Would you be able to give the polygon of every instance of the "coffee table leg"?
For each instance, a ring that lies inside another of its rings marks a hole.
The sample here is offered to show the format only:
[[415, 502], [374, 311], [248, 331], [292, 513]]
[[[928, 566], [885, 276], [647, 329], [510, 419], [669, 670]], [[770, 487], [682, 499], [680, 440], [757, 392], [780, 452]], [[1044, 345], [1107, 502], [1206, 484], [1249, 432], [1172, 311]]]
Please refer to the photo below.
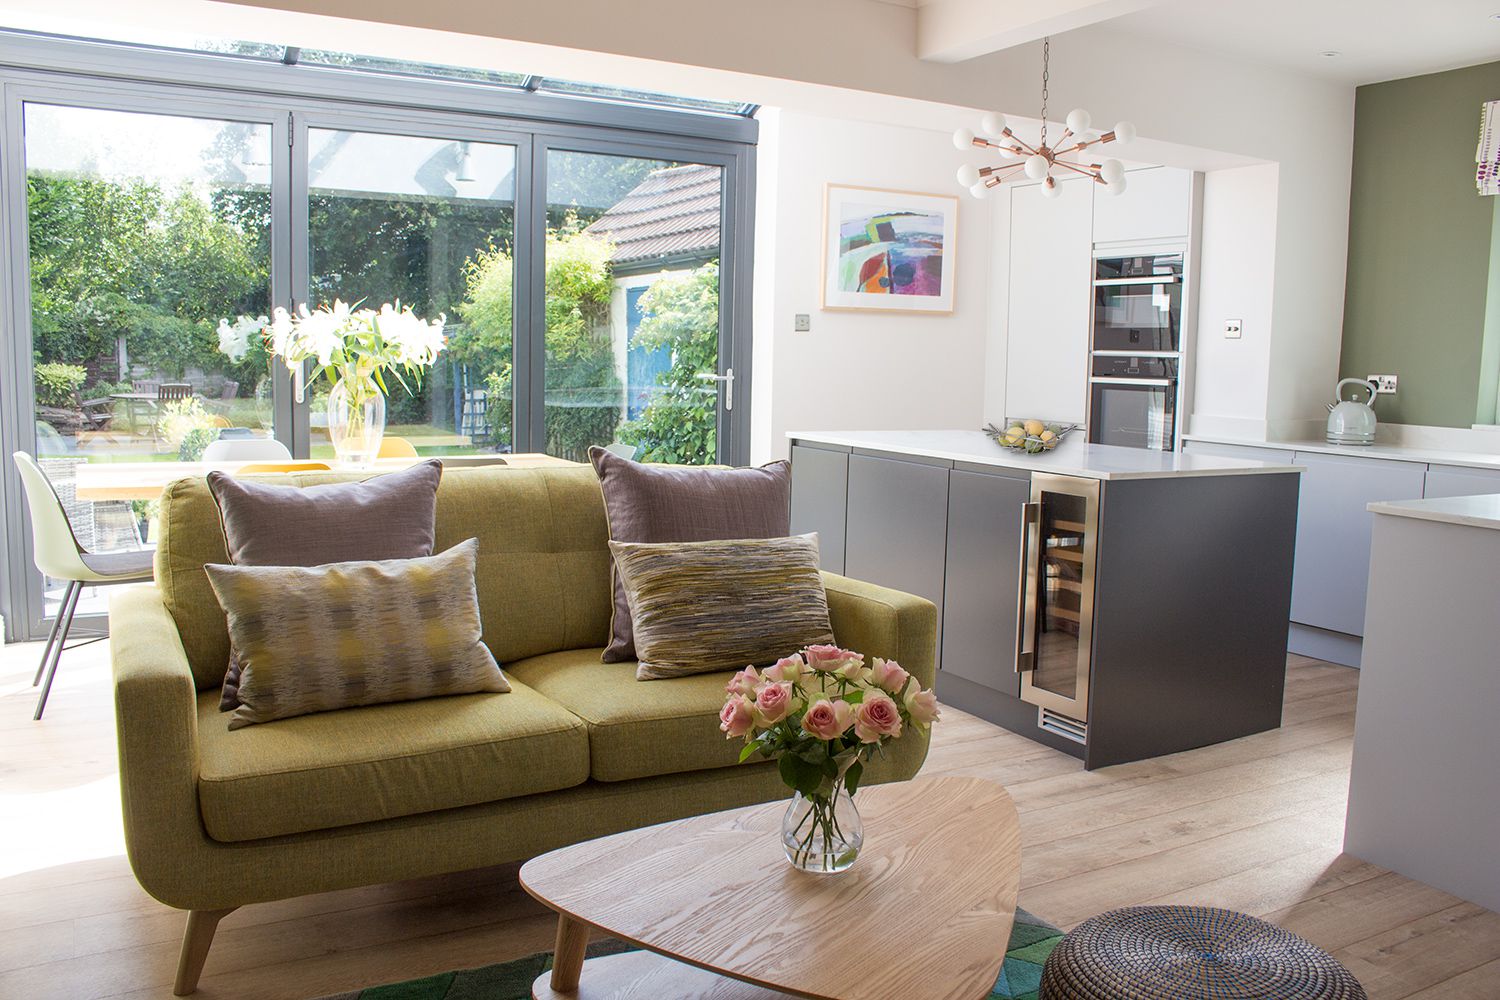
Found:
[[590, 925], [576, 920], [565, 914], [559, 914], [559, 919], [554, 952], [554, 960], [550, 983], [554, 991], [565, 993], [577, 990], [590, 932]]

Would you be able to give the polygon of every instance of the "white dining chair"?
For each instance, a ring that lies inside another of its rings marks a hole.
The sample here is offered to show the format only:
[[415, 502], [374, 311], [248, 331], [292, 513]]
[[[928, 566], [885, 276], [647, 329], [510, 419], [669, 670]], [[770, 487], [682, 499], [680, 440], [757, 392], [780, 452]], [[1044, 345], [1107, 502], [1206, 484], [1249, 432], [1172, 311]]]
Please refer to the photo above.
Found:
[[241, 461], [290, 461], [292, 457], [291, 453], [283, 443], [271, 438], [233, 438], [215, 440], [206, 447], [201, 458], [206, 462]]
[[67, 581], [67, 588], [50, 632], [33, 684], [43, 684], [34, 715], [35, 720], [41, 720], [72, 624], [82, 587], [150, 581], [153, 577], [154, 550], [150, 549], [115, 551], [98, 553], [88, 551], [78, 542], [59, 496], [45, 473], [27, 453], [18, 451], [13, 454], [26, 495], [32, 526], [34, 564], [46, 577]]

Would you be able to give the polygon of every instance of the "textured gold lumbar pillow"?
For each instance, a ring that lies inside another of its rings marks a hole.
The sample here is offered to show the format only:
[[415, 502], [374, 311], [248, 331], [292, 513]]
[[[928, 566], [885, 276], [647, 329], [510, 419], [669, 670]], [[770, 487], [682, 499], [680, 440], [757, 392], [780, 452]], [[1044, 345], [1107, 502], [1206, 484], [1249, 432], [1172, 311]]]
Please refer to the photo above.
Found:
[[679, 543], [646, 543], [610, 542], [616, 568], [630, 606], [639, 680], [657, 679], [771, 663], [806, 646], [833, 641], [826, 596], [819, 570], [816, 534], [792, 537]]
[[341, 562], [312, 567], [207, 565], [205, 569], [227, 619], [232, 642], [242, 666], [238, 706], [229, 717], [229, 729], [333, 709], [456, 694], [511, 690], [493, 657], [481, 641], [482, 630], [474, 575], [478, 541], [473, 538], [434, 556], [401, 560]]

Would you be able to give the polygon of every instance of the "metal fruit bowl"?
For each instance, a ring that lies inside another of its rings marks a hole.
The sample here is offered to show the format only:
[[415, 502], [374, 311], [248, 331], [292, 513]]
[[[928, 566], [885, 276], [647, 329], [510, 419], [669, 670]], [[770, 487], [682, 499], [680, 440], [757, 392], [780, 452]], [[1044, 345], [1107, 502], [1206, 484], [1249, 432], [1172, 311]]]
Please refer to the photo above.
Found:
[[1053, 449], [1071, 432], [1078, 428], [1077, 424], [1050, 422], [1031, 419], [1007, 418], [1004, 429], [988, 423], [982, 430], [1003, 447], [1032, 454], [1036, 454]]

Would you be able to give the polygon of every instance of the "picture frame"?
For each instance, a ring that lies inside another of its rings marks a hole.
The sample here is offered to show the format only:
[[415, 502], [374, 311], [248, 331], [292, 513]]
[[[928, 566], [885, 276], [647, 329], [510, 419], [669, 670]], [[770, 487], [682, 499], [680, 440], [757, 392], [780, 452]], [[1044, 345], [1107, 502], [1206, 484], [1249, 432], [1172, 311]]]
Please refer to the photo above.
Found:
[[822, 241], [821, 309], [830, 311], [905, 313], [913, 315], [950, 315], [954, 310], [957, 254], [957, 219], [959, 198], [953, 196], [830, 183], [825, 186]]

